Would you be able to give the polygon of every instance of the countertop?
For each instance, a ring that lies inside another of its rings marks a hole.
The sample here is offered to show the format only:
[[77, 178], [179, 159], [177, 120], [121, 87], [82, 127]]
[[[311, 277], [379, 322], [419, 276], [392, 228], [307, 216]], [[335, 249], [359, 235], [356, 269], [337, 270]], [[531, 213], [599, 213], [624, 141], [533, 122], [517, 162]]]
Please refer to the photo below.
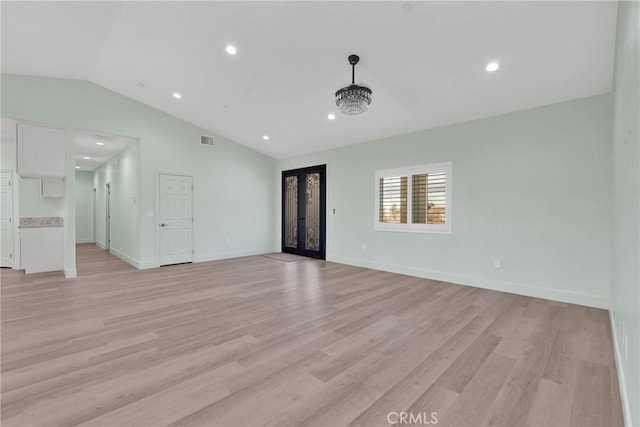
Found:
[[63, 227], [63, 217], [24, 217], [20, 219], [19, 228], [32, 228], [55, 227]]

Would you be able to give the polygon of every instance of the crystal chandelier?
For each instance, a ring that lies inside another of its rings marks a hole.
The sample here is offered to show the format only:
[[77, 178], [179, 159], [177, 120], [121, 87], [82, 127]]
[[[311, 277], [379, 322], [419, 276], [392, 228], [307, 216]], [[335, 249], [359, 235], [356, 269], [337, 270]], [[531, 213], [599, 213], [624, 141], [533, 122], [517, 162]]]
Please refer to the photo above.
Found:
[[365, 86], [355, 84], [355, 65], [358, 63], [360, 58], [356, 55], [349, 55], [348, 60], [352, 67], [352, 83], [336, 91], [335, 96], [336, 104], [340, 110], [342, 112], [349, 115], [355, 115], [360, 114], [366, 111], [372, 100], [372, 90]]

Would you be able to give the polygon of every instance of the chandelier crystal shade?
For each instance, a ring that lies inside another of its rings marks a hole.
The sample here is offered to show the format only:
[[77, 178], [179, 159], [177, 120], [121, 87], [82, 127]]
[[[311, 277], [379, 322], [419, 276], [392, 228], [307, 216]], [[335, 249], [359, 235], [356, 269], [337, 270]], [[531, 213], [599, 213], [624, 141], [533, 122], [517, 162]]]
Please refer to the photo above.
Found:
[[355, 84], [355, 66], [359, 61], [359, 57], [356, 55], [349, 55], [348, 60], [352, 67], [352, 83], [336, 91], [335, 95], [336, 105], [344, 114], [353, 115], [361, 114], [367, 110], [372, 100], [372, 90], [364, 85]]

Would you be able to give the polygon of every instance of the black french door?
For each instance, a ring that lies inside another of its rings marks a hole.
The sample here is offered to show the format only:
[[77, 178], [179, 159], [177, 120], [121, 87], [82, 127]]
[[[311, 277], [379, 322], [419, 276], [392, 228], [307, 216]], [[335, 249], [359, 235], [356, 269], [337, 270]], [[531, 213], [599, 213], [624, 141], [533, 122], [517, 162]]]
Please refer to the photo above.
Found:
[[322, 259], [325, 259], [326, 211], [326, 164], [306, 168], [284, 171], [282, 173], [282, 252]]

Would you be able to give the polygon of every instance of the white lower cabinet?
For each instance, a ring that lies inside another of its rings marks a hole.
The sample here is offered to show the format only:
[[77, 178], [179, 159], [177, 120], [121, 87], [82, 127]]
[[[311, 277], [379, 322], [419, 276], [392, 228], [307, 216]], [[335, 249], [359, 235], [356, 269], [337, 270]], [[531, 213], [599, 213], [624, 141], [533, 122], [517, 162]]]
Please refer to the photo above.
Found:
[[32, 228], [20, 228], [20, 243], [21, 265], [26, 274], [44, 272], [63, 270], [63, 262], [64, 242], [63, 227], [36, 227]]

